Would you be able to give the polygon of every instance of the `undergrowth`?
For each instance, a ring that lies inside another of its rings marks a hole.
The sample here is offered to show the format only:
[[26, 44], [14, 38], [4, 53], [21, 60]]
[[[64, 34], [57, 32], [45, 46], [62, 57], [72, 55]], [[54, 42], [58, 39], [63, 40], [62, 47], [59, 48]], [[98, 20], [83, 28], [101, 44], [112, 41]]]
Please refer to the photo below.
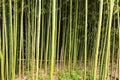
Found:
[[[55, 76], [54, 80], [83, 80], [83, 74], [84, 70], [82, 69], [74, 69], [76, 70], [72, 70], [70, 74], [68, 70], [60, 71], [59, 71], [53, 76]], [[48, 76], [40, 77], [39, 75], [38, 80], [50, 80], [50, 75], [46, 75]], [[86, 76], [87, 79], [85, 80], [93, 80], [93, 77], [91, 72], [87, 72], [87, 78]], [[97, 80], [98, 80], [98, 79], [97, 78]]]

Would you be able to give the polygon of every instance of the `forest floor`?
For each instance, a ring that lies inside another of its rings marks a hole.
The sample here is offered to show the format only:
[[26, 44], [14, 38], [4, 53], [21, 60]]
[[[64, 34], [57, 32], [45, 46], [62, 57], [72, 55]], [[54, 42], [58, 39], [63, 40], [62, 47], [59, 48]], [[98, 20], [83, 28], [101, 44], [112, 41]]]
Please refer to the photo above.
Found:
[[[60, 67], [56, 67], [53, 78], [53, 80], [83, 80], [84, 72], [84, 68], [82, 63], [81, 65], [80, 65], [76, 67], [75, 68], [73, 71], [72, 69], [70, 74], [67, 68], [65, 69], [63, 69], [63, 68], [59, 66]], [[114, 65], [113, 71], [112, 74], [112, 78], [111, 76], [111, 71], [110, 73], [111, 69], [109, 67], [108, 73], [107, 80], [110, 80], [111, 77], [112, 79], [113, 80], [118, 80], [118, 71], [117, 73], [118, 70], [116, 66], [118, 65]], [[93, 75], [92, 72], [93, 74], [92, 70], [93, 70], [92, 66], [87, 66], [87, 74], [86, 78], [88, 78], [85, 80], [93, 80]], [[38, 80], [50, 80], [50, 75], [47, 75], [43, 69], [39, 75], [39, 76]], [[21, 80], [32, 80], [31, 74], [30, 76], [26, 75], [27, 76], [23, 76], [22, 75]], [[97, 80], [99, 80], [99, 69], [97, 72]], [[19, 80], [19, 78], [17, 75], [15, 80]]]

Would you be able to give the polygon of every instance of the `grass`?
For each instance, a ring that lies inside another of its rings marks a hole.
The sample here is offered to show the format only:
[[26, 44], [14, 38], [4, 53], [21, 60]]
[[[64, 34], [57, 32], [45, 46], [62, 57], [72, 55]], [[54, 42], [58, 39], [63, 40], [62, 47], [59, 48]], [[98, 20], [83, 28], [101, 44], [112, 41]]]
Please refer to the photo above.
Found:
[[[52, 79], [53, 80], [83, 80], [84, 78], [84, 65], [80, 65], [82, 66], [75, 66], [74, 70], [71, 71], [71, 73], [69, 73], [69, 69], [63, 68], [58, 70], [54, 72]], [[46, 74], [46, 72], [43, 68], [41, 72], [41, 69], [38, 73], [38, 80], [51, 80], [50, 69], [49, 67], [48, 70], [48, 74]], [[86, 80], [93, 80], [93, 73], [91, 72], [92, 70], [91, 69], [91, 65], [90, 65], [86, 67]], [[32, 80], [32, 77], [29, 73], [27, 69], [25, 71], [25, 77], [27, 77], [27, 79], [25, 80]], [[96, 80], [99, 80], [99, 76], [97, 76]], [[57, 66], [56, 67], [57, 69]]]
[[[84, 68], [78, 68], [78, 69], [74, 69], [74, 71], [73, 70], [71, 74], [70, 74], [68, 69], [65, 69], [66, 70], [58, 71], [56, 72], [56, 74], [53, 75], [54, 77], [53, 77], [53, 80], [83, 80], [83, 77], [84, 75], [83, 76]], [[93, 80], [93, 76], [91, 72], [86, 72], [86, 80]], [[38, 80], [52, 80], [50, 79], [50, 75], [47, 75], [43, 77], [40, 77], [39, 75]], [[96, 80], [98, 80], [98, 78]], [[39, 74], [40, 75], [40, 74]], [[81, 75], [81, 76], [80, 76]]]
[[69, 74], [69, 72], [70, 71], [66, 70], [63, 72], [59, 71], [58, 74], [58, 80], [82, 80], [82, 76], [79, 76], [80, 72], [82, 71], [78, 70], [74, 70], [73, 73]]

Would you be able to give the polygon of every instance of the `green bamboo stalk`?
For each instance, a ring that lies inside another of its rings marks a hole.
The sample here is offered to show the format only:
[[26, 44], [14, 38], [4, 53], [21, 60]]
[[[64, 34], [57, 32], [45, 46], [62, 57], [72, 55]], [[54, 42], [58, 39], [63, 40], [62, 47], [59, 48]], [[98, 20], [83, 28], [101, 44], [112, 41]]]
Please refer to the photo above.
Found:
[[68, 69], [70, 73], [71, 71], [71, 47], [72, 37], [71, 39], [72, 35], [72, 0], [70, 0], [70, 23], [69, 27], [70, 31], [69, 29], [70, 32], [69, 37], [70, 42], [69, 40], [69, 58]]
[[[21, 64], [22, 72], [21, 74], [24, 76], [24, 46], [23, 42], [22, 42], [22, 46], [21, 53], [21, 62], [22, 60]], [[23, 40], [22, 41], [24, 40], [24, 37]]]
[[[2, 48], [1, 50], [2, 46], [2, 37], [1, 39], [2, 35], [1, 37], [2, 32], [1, 34], [2, 31], [0, 29], [0, 61], [2, 57]], [[2, 70], [0, 73], [0, 75], [2, 78], [3, 74], [2, 76]], [[0, 71], [2, 69], [1, 66], [0, 67]], [[1, 64], [2, 65], [1, 63], [0, 66]], [[1, 78], [0, 78], [0, 79], [1, 79]]]
[[73, 70], [76, 66], [77, 56], [77, 32], [78, 20], [78, 0], [76, 2], [76, 15], [75, 13], [76, 17], [75, 24], [74, 37], [75, 37], [74, 40], [75, 38], [74, 43], [74, 56], [73, 60], [74, 58], [73, 63]]
[[42, 34], [41, 39], [41, 50], [40, 55], [41, 53], [40, 58], [40, 73], [42, 69], [43, 58], [43, 54], [44, 44], [44, 25], [45, 27], [44, 22], [44, 0], [42, 2], [42, 32], [41, 36]]
[[31, 17], [30, 19], [31, 15], [30, 17], [31, 11], [30, 12], [31, 5], [30, 0], [28, 0], [28, 26], [26, 30], [27, 30], [27, 47], [26, 45], [27, 49], [27, 68], [29, 74], [30, 70], [29, 72], [31, 66], [30, 65], [30, 55], [31, 51], [30, 47], [31, 49], [30, 45], [31, 41], [30, 43], [31, 37], [30, 38], [31, 31], [30, 33], [31, 29], [30, 30], [31, 26], [31, 20], [30, 22]]
[[19, 60], [19, 80], [21, 80], [21, 73], [22, 75], [21, 69], [22, 65], [21, 60], [22, 62], [22, 56], [23, 48], [22, 50], [23, 46], [23, 17], [24, 5], [24, 0], [22, 0], [21, 5], [21, 14], [20, 27], [20, 47]]
[[4, 55], [1, 51], [0, 53], [1, 65], [1, 79], [4, 80], [5, 80], [4, 75]]
[[14, 50], [13, 48], [14, 56], [14, 76], [15, 78], [15, 74], [16, 62], [16, 54], [17, 50], [16, 52], [17, 46], [17, 0], [14, 0], [14, 17], [13, 15], [14, 19], [14, 35], [13, 33], [14, 39], [14, 44], [13, 42], [14, 46]]
[[[61, 11], [62, 1], [60, 0], [59, 13], [59, 17], [58, 30], [58, 37], [57, 41], [58, 39], [57, 44], [57, 71], [59, 66], [59, 60], [58, 62], [59, 58], [60, 49], [59, 51], [59, 49], [60, 45], [59, 47], [60, 43], [60, 33], [61, 21]], [[60, 57], [61, 57], [61, 56], [60, 55]], [[61, 61], [60, 62], [61, 64]], [[60, 66], [61, 66], [61, 65], [60, 64]]]
[[85, 3], [85, 49], [84, 53], [85, 51], [84, 58], [84, 80], [86, 80], [86, 71], [87, 59], [87, 28], [88, 24], [87, 26], [88, 22], [87, 20], [88, 18], [88, 0], [86, 0]]
[[101, 26], [102, 20], [103, 6], [103, 0], [100, 0], [100, 4], [99, 15], [99, 19], [98, 26], [97, 39], [96, 47], [95, 54], [95, 59], [94, 72], [94, 80], [96, 80], [96, 76], [97, 68], [98, 54], [99, 48], [100, 38]]
[[[5, 69], [6, 69], [6, 80], [8, 80], [9, 77], [8, 77], [8, 38], [7, 38], [7, 29], [6, 30], [7, 26], [5, 25], [5, 42], [6, 44], [5, 44], [5, 48], [7, 49], [5, 51], [6, 51], [5, 61], [6, 60], [6, 66]], [[5, 22], [6, 22], [6, 19], [5, 19]], [[5, 24], [6, 24], [6, 23]]]
[[[0, 60], [1, 60], [1, 64], [0, 64], [1, 65], [0, 68], [1, 68], [1, 79], [4, 80], [4, 54], [5, 54], [4, 48], [5, 49], [5, 46], [4, 46], [4, 28], [5, 27], [3, 23], [2, 30], [1, 30], [2, 35], [0, 34]], [[3, 17], [4, 18], [4, 17]], [[4, 20], [4, 19], [3, 20]], [[3, 21], [4, 22], [4, 21]], [[1, 42], [2, 41], [2, 42]]]
[[36, 44], [36, 80], [38, 80], [38, 74], [39, 62], [39, 51], [40, 39], [40, 24], [41, 20], [40, 22], [41, 18], [40, 20], [41, 16], [41, 0], [39, 0], [39, 6], [38, 10], [39, 8], [38, 15], [38, 20], [37, 25], [38, 23], [37, 27], [37, 31], [36, 34], [37, 32], [36, 41], [37, 41]]
[[47, 66], [48, 62], [48, 48], [49, 42], [50, 40], [49, 39], [50, 35], [49, 37], [50, 33], [50, 27], [51, 15], [51, 0], [50, 0], [50, 4], [49, 7], [50, 5], [49, 9], [49, 13], [48, 17], [49, 15], [48, 19], [47, 32], [47, 37], [46, 46], [45, 55], [46, 53], [45, 58], [45, 62], [46, 60], [45, 65], [45, 71], [47, 75], [48, 71], [47, 73], [48, 68], [48, 64]]
[[[58, 17], [55, 17], [56, 22], [55, 23], [56, 28], [55, 33], [55, 50], [54, 48], [55, 52], [55, 63], [56, 65], [56, 61], [57, 57], [56, 58], [57, 54], [57, 38], [58, 32], [57, 31], [59, 27], [56, 26], [59, 26], [58, 20], [59, 22]], [[56, 1], [56, 9], [55, 16], [58, 16], [58, 12], [59, 8], [58, 5], [58, 1]], [[54, 66], [55, 66], [55, 65], [54, 64]]]
[[51, 76], [51, 80], [53, 80], [53, 74], [54, 70], [55, 56], [55, 35], [56, 31], [55, 33], [56, 29], [56, 22], [55, 24], [56, 20], [56, 0], [53, 0], [52, 5], [53, 5], [52, 8], [52, 48], [51, 61], [51, 74], [50, 72]]
[[[104, 65], [105, 54], [107, 41], [107, 37], [108, 27], [109, 16], [108, 14], [107, 17], [106, 25], [104, 26], [106, 26], [105, 30], [104, 43], [103, 47], [101, 60], [100, 69], [100, 77], [104, 76], [103, 75]], [[107, 10], [109, 10], [109, 6], [107, 4]], [[109, 14], [109, 12], [107, 13]]]
[[[0, 73], [1, 74], [1, 78], [0, 79], [4, 80], [4, 71], [3, 70], [4, 68], [3, 68], [4, 66], [3, 66], [3, 53], [1, 52], [1, 38], [0, 38], [0, 60], [1, 60], [1, 64], [0, 65], [1, 65], [1, 69], [2, 71]], [[0, 36], [1, 37], [1, 36]]]
[[[107, 27], [102, 27], [101, 34], [101, 40], [102, 38], [100, 47], [100, 51], [99, 55], [100, 53], [99, 58], [99, 64], [98, 65], [101, 65], [101, 59], [103, 55], [102, 54], [104, 47], [104, 45], [106, 41], [103, 39], [106, 38], [105, 35], [105, 33], [107, 33]], [[104, 18], [103, 16], [103, 24], [101, 25], [105, 26], [105, 21], [106, 23], [105, 18], [106, 20], [105, 14], [103, 14]], [[104, 8], [103, 13], [105, 10]], [[105, 31], [106, 28], [106, 32]], [[100, 66], [99, 67], [100, 70]], [[100, 73], [99, 72], [99, 74], [100, 74]]]
[[[5, 38], [5, 25], [6, 25], [4, 21], [3, 21], [2, 30], [2, 48], [1, 52], [2, 50], [1, 55], [1, 73], [2, 77], [1, 75], [2, 79], [3, 80], [4, 80], [4, 61], [5, 49], [5, 44], [4, 46], [5, 42], [4, 40]], [[3, 20], [5, 20], [5, 15], [4, 14], [6, 13], [3, 13], [3, 17], [4, 19]]]
[[[67, 68], [70, 66], [65, 64], [69, 64], [68, 58], [69, 60], [69, 54], [66, 54], [70, 51], [68, 50], [69, 44], [68, 40], [69, 38], [69, 29], [66, 28], [66, 33], [64, 34], [65, 36], [64, 35], [65, 39], [65, 54], [64, 61], [65, 59], [64, 64], [64, 66]], [[69, 19], [68, 21], [68, 26], [67, 25], [66, 23], [66, 27], [68, 27], [69, 25]], [[68, 68], [68, 70], [69, 70], [69, 69]]]
[[112, 18], [113, 13], [114, 1], [116, 0], [111, 0], [110, 3], [110, 12], [109, 17], [110, 15], [109, 19], [109, 23], [108, 27], [109, 25], [108, 30], [107, 43], [106, 56], [105, 60], [105, 64], [104, 75], [103, 80], [106, 80], [108, 68], [108, 60], [110, 52], [110, 40], [111, 32]]
[[67, 68], [66, 67], [66, 51], [65, 38], [65, 33], [63, 33], [63, 39], [62, 46], [63, 44], [62, 49], [62, 50], [64, 54], [62, 55], [64, 56], [63, 59], [63, 69]]
[[1, 47], [1, 32], [0, 34], [0, 55], [1, 65], [0, 63], [1, 67], [1, 70], [0, 75], [1, 73], [1, 78], [0, 79], [4, 80], [4, 58]]
[[[111, 60], [112, 58], [111, 67], [111, 74], [110, 72], [111, 78], [110, 79], [112, 80], [112, 77], [114, 76], [112, 76], [114, 68], [114, 59], [115, 47], [115, 33], [114, 31], [113, 33], [113, 37], [112, 46], [113, 44], [112, 49], [112, 56]], [[114, 29], [113, 30], [115, 31], [115, 16], [114, 19], [114, 26], [113, 24]]]
[[[105, 29], [106, 29], [106, 34], [107, 32], [107, 27], [105, 28], [104, 25], [105, 27], [105, 17], [103, 17], [103, 27], [101, 31], [101, 40], [102, 38], [101, 42], [99, 55], [99, 62], [98, 60], [99, 64], [98, 62], [99, 67], [98, 65], [99, 71], [99, 76], [100, 74], [99, 79], [101, 78], [101, 74], [102, 70], [101, 72], [102, 68], [101, 65], [102, 67], [101, 62], [102, 64], [101, 57], [103, 60], [104, 56], [103, 50], [105, 50], [106, 38], [105, 40], [103, 39], [107, 37], [104, 36], [106, 36], [104, 32], [105, 32]], [[104, 16], [104, 15], [103, 14], [103, 16]]]
[[[49, 52], [48, 52], [48, 60], [49, 62], [48, 62], [49, 69], [51, 67], [51, 53], [52, 53], [52, 49], [51, 48], [52, 48], [52, 28], [50, 28], [49, 45], [48, 48], [49, 48]], [[52, 18], [52, 15], [51, 15], [51, 18]], [[51, 24], [51, 27], [52, 27], [52, 24]], [[52, 8], [51, 11], [52, 11]], [[49, 71], [50, 72], [51, 70]], [[51, 6], [52, 7], [52, 6]], [[52, 13], [52, 12], [51, 12]], [[52, 23], [52, 22], [51, 22]]]
[[14, 65], [12, 64], [14, 63], [13, 58], [13, 34], [12, 21], [12, 0], [9, 0], [9, 29], [8, 33], [9, 31], [8, 37], [9, 35], [9, 52], [10, 56], [9, 65], [9, 78], [10, 80], [14, 80], [14, 71], [13, 73], [14, 69], [13, 71], [14, 66], [13, 68]]
[[[67, 45], [66, 41], [67, 39], [66, 34], [68, 30], [66, 30], [67, 24], [67, 13], [66, 15], [67, 11], [67, 4], [66, 2], [65, 9], [65, 13], [66, 11], [65, 16], [65, 22], [64, 26], [65, 26], [63, 30], [64, 34], [63, 32], [63, 43], [64, 47], [63, 45], [64, 53], [64, 69], [66, 66], [66, 57], [67, 53], [66, 55]], [[65, 33], [65, 31], [66, 31], [66, 32]]]
[[117, 14], [118, 24], [119, 36], [119, 43], [118, 56], [119, 56], [118, 59], [118, 79], [120, 80], [120, 17], [119, 19], [120, 15], [119, 17], [120, 13], [119, 4], [120, 1], [118, 0], [117, 1], [117, 7], [118, 11]]
[[61, 49], [61, 53], [60, 53], [62, 57], [61, 58], [61, 63], [60, 66], [61, 64], [61, 69], [65, 69], [65, 60], [66, 56], [65, 47], [65, 33], [63, 29], [62, 38], [62, 44]]
[[31, 57], [32, 61], [31, 59], [32, 63], [31, 70], [32, 76], [32, 80], [36, 79], [34, 78], [35, 66], [35, 42], [36, 38], [35, 40], [36, 36], [36, 27], [35, 23], [36, 25], [35, 21], [36, 17], [35, 18], [36, 15], [35, 10], [36, 6], [35, 8], [36, 2], [34, 4], [34, 0], [32, 0], [32, 4], [33, 2], [32, 7], [32, 59]]
[[[3, 1], [2, 5], [3, 9], [2, 8], [3, 13], [2, 14], [3, 20], [2, 29], [3, 27], [2, 31], [2, 35], [3, 41], [2, 39], [3, 43], [2, 45], [3, 49], [1, 53], [0, 52], [1, 56], [1, 76], [2, 78], [0, 79], [5, 80], [4, 76], [5, 78], [4, 73], [5, 75], [4, 70], [4, 64], [5, 60], [4, 62], [5, 49], [5, 44], [4, 46], [5, 42], [5, 32], [6, 24], [6, 20], [5, 13], [6, 15], [5, 8], [5, 2], [6, 1], [2, 0]], [[1, 47], [0, 50], [1, 52]], [[1, 45], [1, 41], [0, 43]], [[2, 54], [2, 52], [3, 52], [3, 53]]]

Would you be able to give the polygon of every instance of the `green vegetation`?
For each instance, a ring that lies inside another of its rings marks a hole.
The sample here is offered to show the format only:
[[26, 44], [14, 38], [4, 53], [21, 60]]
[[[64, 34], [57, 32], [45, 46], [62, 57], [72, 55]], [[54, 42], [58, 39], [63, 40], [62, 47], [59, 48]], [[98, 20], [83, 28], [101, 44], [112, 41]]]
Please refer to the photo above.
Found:
[[[78, 69], [74, 69], [74, 71], [70, 74], [69, 75], [69, 70], [65, 69], [64, 71], [60, 71], [56, 72], [56, 74], [54, 76], [54, 80], [57, 80], [55, 79], [60, 80], [83, 80], [83, 77], [79, 75], [82, 75], [83, 71], [82, 69], [84, 68], [80, 68]], [[86, 80], [93, 80], [93, 76], [92, 73], [88, 72], [86, 74]], [[38, 80], [51, 80], [50, 76], [46, 76], [44, 77], [39, 77]], [[96, 79], [98, 80], [98, 78]]]
[[0, 0], [0, 80], [116, 80], [120, 80], [120, 0]]

